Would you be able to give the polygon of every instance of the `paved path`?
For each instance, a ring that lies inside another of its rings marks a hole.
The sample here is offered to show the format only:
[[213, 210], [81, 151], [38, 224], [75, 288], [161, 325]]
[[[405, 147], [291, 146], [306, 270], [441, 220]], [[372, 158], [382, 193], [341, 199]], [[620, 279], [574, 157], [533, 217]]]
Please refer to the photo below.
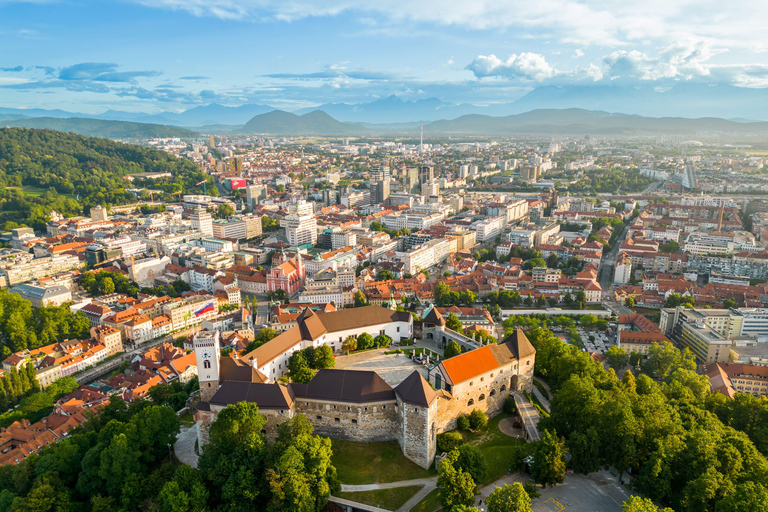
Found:
[[514, 392], [513, 395], [515, 399], [516, 406], [521, 418], [527, 432], [529, 441], [538, 441], [540, 437], [537, 427], [540, 418], [538, 412], [534, 406], [526, 399], [522, 393]]
[[[516, 482], [524, 483], [530, 479], [528, 475], [522, 472], [516, 472], [505, 476], [491, 484], [480, 489], [479, 488], [479, 493], [475, 498], [475, 507], [480, 508], [490, 494], [498, 487], [502, 487], [506, 484], [511, 485]], [[485, 510], [484, 506], [481, 510]]]
[[402, 487], [417, 486], [421, 485], [424, 486], [397, 511], [400, 512], [407, 512], [410, 510], [436, 488], [437, 477], [426, 478], [409, 480], [387, 483], [358, 485], [353, 485], [341, 484], [341, 492], [354, 492], [369, 491], [381, 489], [390, 489]]
[[550, 405], [548, 399], [544, 397], [544, 396], [535, 385], [534, 385], [532, 389], [534, 395], [539, 401], [543, 407], [546, 412], [551, 412], [550, 407]]
[[196, 468], [198, 463], [198, 456], [195, 452], [195, 444], [197, 440], [197, 423], [195, 425], [187, 429], [183, 429], [177, 437], [177, 440], [174, 446], [174, 451], [178, 459], [181, 463], [189, 465]]
[[383, 489], [388, 489], [411, 486], [432, 484], [436, 484], [437, 477], [431, 477], [429, 478], [415, 479], [395, 482], [371, 484], [355, 485], [342, 484], [341, 487], [342, 492], [359, 492]]

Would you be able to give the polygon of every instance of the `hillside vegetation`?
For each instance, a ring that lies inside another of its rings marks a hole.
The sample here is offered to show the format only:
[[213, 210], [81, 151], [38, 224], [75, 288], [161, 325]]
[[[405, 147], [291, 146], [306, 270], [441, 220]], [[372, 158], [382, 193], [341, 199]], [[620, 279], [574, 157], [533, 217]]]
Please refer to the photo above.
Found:
[[195, 137], [197, 133], [186, 129], [158, 124], [141, 123], [120, 121], [80, 118], [60, 118], [45, 117], [41, 118], [29, 118], [6, 121], [5, 125], [11, 127], [20, 127], [40, 129], [48, 129], [88, 136], [125, 139], [130, 138], [148, 138]]
[[[137, 197], [127, 189], [148, 187], [166, 192], [164, 199], [171, 200], [173, 192], [201, 193], [203, 188], [196, 188], [194, 184], [206, 179], [206, 175], [192, 162], [180, 159], [158, 150], [101, 139], [48, 130], [7, 128], [0, 130], [0, 225], [8, 221], [25, 224], [43, 231], [52, 209], [65, 216], [87, 214], [92, 206], [99, 205], [109, 206], [133, 203]], [[144, 181], [137, 179], [132, 182], [123, 178], [141, 172], [167, 172], [172, 174], [171, 178]], [[38, 193], [25, 193], [29, 188], [38, 189]]]

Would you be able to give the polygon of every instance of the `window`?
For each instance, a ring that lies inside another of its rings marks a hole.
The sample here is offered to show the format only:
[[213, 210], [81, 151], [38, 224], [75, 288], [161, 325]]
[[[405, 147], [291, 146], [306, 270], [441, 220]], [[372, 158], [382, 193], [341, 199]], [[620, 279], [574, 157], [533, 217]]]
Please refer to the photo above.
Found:
[[364, 411], [367, 411], [369, 409], [366, 407], [365, 406]]
[[418, 413], [418, 408], [414, 408], [414, 412], [417, 413]]
[[492, 389], [489, 394], [490, 397], [494, 396], [496, 393], [496, 391]]
[[359, 423], [358, 422], [356, 419], [352, 419], [352, 423], [355, 424]]
[[481, 394], [479, 397], [479, 401], [484, 401], [486, 397], [485, 398], [485, 394]]
[[481, 377], [480, 381], [481, 380], [482, 383], [484, 381], [484, 377]]
[[466, 404], [469, 406], [473, 405], [474, 403], [474, 399], [469, 399], [468, 403]]
[[336, 417], [338, 418], [334, 418], [335, 423], [340, 423], [340, 418]]
[[472, 386], [473, 385], [473, 381], [470, 381], [469, 386]]
[[322, 418], [321, 416], [317, 415], [316, 418], [316, 420], [321, 420]]
[[529, 359], [526, 363], [526, 366], [530, 366], [530, 362], [531, 363]]
[[399, 328], [398, 326], [396, 332], [398, 332], [399, 334], [400, 330], [400, 326]]
[[386, 407], [384, 404], [382, 407], [382, 410], [385, 410], [386, 408]]
[[502, 385], [500, 389], [501, 393], [502, 392], [506, 390], [506, 385]]
[[211, 364], [209, 360], [205, 360], [204, 363], [204, 367], [205, 369], [209, 369], [211, 368]]

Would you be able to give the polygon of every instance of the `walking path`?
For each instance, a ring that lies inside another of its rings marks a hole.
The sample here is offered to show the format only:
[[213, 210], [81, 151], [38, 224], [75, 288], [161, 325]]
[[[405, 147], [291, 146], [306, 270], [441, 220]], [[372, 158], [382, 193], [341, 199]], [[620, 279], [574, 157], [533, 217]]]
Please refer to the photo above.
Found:
[[387, 489], [423, 485], [422, 489], [407, 501], [397, 512], [406, 512], [410, 510], [436, 488], [437, 477], [431, 477], [429, 478], [416, 479], [387, 483], [356, 485], [341, 484], [341, 492], [354, 492], [369, 491], [381, 489]]
[[539, 401], [547, 413], [551, 413], [549, 402], [535, 385], [534, 385], [532, 389], [534, 395]]
[[196, 468], [198, 463], [198, 456], [195, 452], [195, 444], [197, 440], [197, 423], [195, 425], [187, 429], [182, 430], [177, 437], [174, 449], [176, 456], [181, 463], [189, 465]]
[[436, 484], [437, 477], [431, 477], [429, 478], [425, 478], [408, 480], [388, 483], [367, 484], [359, 485], [354, 485], [342, 484], [341, 487], [342, 492], [360, 492], [384, 489], [388, 489], [411, 486], [432, 484]]

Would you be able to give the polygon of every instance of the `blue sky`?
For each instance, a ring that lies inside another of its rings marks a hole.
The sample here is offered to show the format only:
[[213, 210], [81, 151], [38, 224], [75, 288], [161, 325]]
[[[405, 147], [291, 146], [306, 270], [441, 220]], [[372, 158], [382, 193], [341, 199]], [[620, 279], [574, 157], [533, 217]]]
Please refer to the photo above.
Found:
[[98, 114], [108, 109], [151, 112], [177, 111], [214, 102], [230, 105], [260, 103], [290, 110], [322, 103], [370, 101], [393, 94], [409, 100], [437, 97], [449, 103], [489, 104], [512, 101], [536, 87], [546, 85], [623, 85], [668, 88], [683, 81], [756, 87], [768, 87], [768, 46], [765, 34], [768, 4], [756, 1], [602, 0], [441, 0], [355, 0], [0, 0], [0, 107], [54, 108]]

